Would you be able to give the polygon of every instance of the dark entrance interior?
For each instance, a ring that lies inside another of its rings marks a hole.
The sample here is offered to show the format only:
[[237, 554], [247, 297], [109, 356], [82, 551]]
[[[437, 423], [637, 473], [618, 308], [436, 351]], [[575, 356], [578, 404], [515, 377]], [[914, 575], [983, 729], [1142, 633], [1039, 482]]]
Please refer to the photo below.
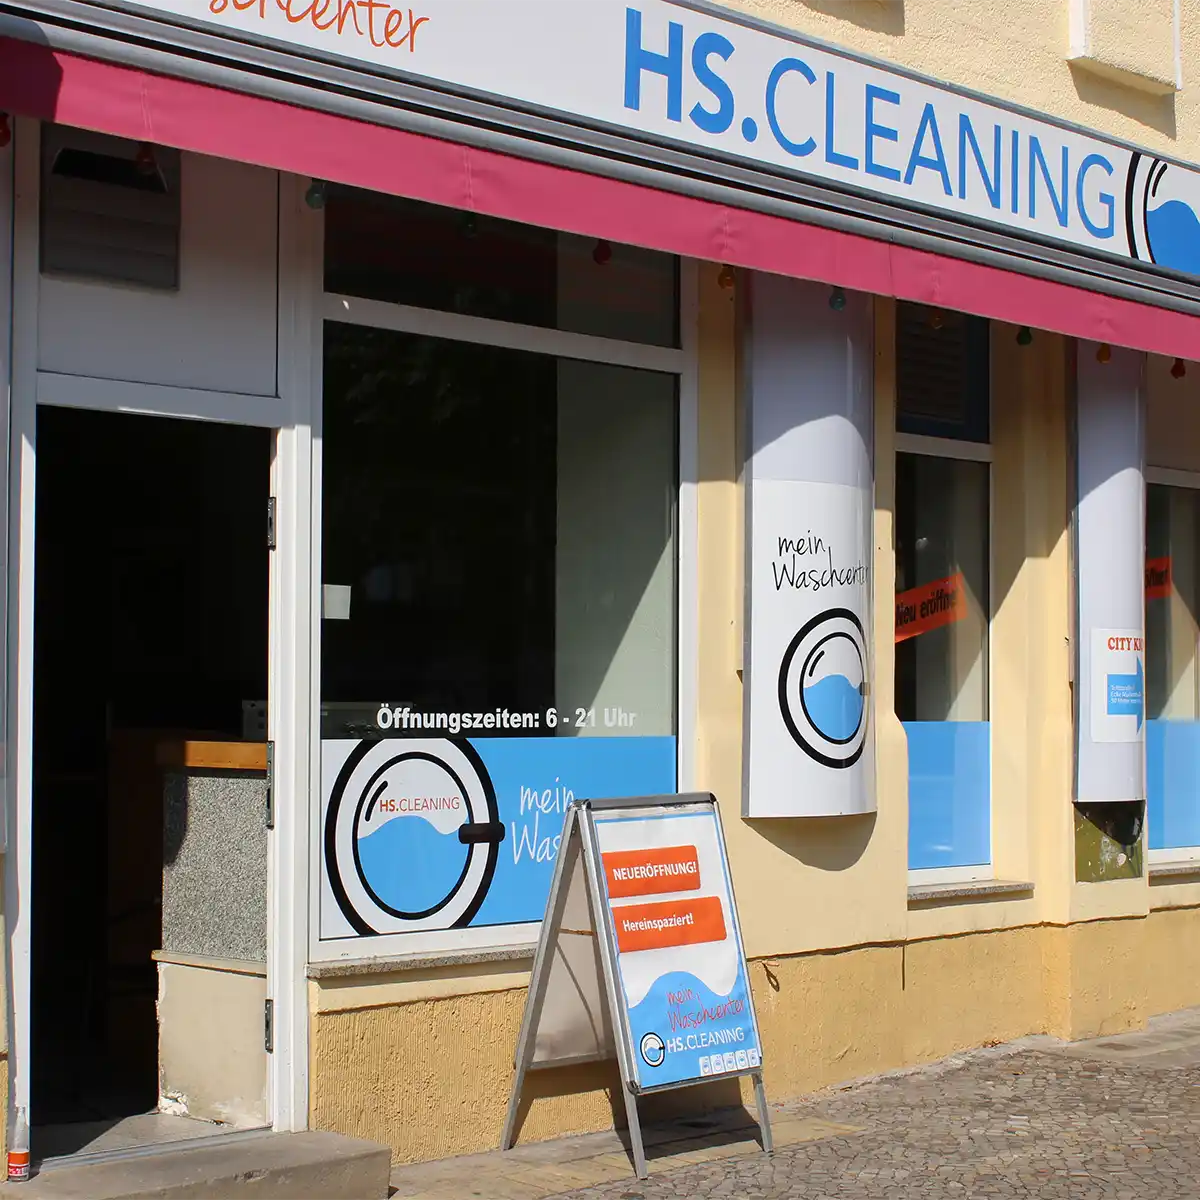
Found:
[[268, 570], [265, 534], [272, 433], [265, 429], [44, 407], [38, 413], [37, 454], [34, 716], [31, 1117], [37, 1126], [109, 1121], [154, 1110], [158, 1102], [157, 969], [153, 957], [162, 937], [163, 793], [154, 751], [165, 735], [236, 741], [248, 737], [245, 702], [257, 705], [267, 696]]

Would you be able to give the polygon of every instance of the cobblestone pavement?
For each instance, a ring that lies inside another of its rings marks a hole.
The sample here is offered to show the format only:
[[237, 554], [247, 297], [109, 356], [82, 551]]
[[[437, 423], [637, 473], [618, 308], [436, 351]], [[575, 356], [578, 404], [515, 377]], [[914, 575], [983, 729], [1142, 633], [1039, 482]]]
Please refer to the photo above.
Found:
[[648, 1200], [719, 1197], [734, 1200], [885, 1197], [906, 1200], [979, 1197], [1116, 1198], [1167, 1200], [1200, 1198], [1200, 1023], [1194, 1020], [1163, 1042], [1115, 1038], [1081, 1047], [1060, 1047], [1044, 1038], [959, 1056], [930, 1068], [880, 1078], [787, 1105], [785, 1110], [862, 1128], [864, 1132], [788, 1146], [769, 1159], [759, 1153], [674, 1170], [561, 1194], [561, 1200]]

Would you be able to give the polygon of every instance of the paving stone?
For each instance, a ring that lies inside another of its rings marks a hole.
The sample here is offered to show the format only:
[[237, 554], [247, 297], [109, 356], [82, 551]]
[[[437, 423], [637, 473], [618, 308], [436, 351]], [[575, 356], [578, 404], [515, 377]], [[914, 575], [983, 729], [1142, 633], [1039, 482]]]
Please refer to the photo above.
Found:
[[1039, 1200], [1198, 1200], [1200, 1187], [1200, 1014], [1192, 1011], [1149, 1033], [1063, 1047], [1043, 1038], [958, 1056], [932, 1066], [819, 1093], [781, 1108], [778, 1123], [806, 1118], [858, 1131], [829, 1130], [827, 1138], [782, 1145], [769, 1161], [751, 1147], [718, 1162], [674, 1165], [664, 1158], [648, 1180], [622, 1179], [561, 1194], [557, 1200], [616, 1200], [635, 1195], [642, 1200], [746, 1198], [756, 1200], [925, 1200], [1035, 1197]]

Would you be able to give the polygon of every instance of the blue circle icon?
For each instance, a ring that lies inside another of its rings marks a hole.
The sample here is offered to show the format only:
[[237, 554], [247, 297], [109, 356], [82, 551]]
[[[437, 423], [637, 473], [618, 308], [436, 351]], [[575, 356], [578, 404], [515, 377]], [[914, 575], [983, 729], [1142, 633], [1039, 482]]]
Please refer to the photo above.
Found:
[[758, 135], [758, 129], [757, 124], [754, 119], [750, 117], [743, 118], [741, 127], [743, 138], [748, 142], [754, 142]]
[[868, 659], [864, 627], [858, 616], [847, 608], [822, 611], [806, 623], [789, 643], [780, 665], [778, 683], [779, 711], [788, 734], [807, 755], [824, 766], [836, 769], [848, 768], [858, 761], [863, 753], [869, 720], [869, 694]]
[[853, 739], [862, 722], [865, 708], [864, 693], [865, 672], [862, 654], [849, 632], [839, 631], [822, 638], [809, 652], [801, 673], [800, 698], [803, 711], [816, 731], [833, 743], [846, 744]]
[[1200, 276], [1200, 173], [1136, 152], [1131, 159], [1125, 206], [1126, 228], [1132, 257], [1182, 273]]

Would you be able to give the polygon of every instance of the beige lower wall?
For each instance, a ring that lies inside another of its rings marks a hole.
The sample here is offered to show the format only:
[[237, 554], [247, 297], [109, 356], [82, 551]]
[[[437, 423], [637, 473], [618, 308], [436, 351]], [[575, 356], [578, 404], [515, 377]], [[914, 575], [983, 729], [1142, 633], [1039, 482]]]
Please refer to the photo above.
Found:
[[265, 974], [250, 968], [243, 970], [160, 961], [158, 1006], [160, 1107], [201, 1119], [248, 1127], [266, 1123], [267, 1062], [264, 1041]]
[[[1200, 907], [1156, 911], [1144, 917], [1058, 926], [1040, 925], [753, 961], [751, 976], [765, 1051], [765, 1081], [770, 1098], [780, 1100], [871, 1073], [928, 1062], [960, 1050], [1040, 1032], [1079, 1039], [1139, 1027], [1155, 1014], [1200, 1004]], [[499, 990], [410, 1001], [402, 991], [395, 1002], [357, 1008], [323, 1009], [321, 984], [313, 984], [311, 1095], [313, 1125], [390, 1144], [398, 1161], [419, 1161], [492, 1149], [498, 1140], [506, 1109], [525, 990], [497, 979]], [[520, 1139], [530, 1141], [607, 1128], [622, 1121], [615, 1068], [592, 1067], [534, 1074]], [[733, 1084], [660, 1096], [658, 1106], [643, 1106], [648, 1120], [668, 1112], [727, 1106], [738, 1098]], [[383, 1001], [387, 989], [375, 988], [371, 999]]]

